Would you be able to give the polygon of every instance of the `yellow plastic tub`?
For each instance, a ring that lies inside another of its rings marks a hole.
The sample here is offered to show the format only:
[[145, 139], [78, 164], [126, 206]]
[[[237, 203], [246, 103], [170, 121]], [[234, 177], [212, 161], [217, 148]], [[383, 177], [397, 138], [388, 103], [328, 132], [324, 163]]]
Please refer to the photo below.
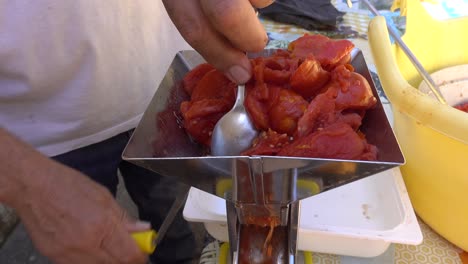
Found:
[[[384, 90], [392, 105], [394, 117], [394, 129], [407, 162], [401, 169], [412, 203], [418, 215], [438, 233], [456, 245], [468, 252], [468, 114], [442, 104], [417, 90], [418, 86], [422, 79], [401, 49], [390, 43], [384, 17], [374, 17], [369, 26], [369, 40], [376, 67]], [[451, 66], [468, 63], [468, 18], [455, 19], [444, 21], [436, 21], [427, 12], [418, 0], [406, 0], [407, 29], [403, 39], [428, 72], [433, 72]]]

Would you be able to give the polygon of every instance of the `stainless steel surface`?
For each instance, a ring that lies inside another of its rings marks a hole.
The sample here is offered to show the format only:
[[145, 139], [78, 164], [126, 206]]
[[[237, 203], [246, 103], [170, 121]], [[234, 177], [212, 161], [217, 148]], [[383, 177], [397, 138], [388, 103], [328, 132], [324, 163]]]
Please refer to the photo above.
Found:
[[[123, 159], [168, 177], [175, 177], [180, 181], [226, 199], [227, 207], [229, 236], [232, 256], [238, 258], [240, 225], [248, 224], [263, 217], [273, 217], [279, 226], [288, 227], [288, 260], [294, 262], [296, 250], [298, 211], [298, 201], [310, 196], [403, 164], [404, 159], [381, 103], [361, 51], [354, 49], [351, 62], [355, 70], [368, 80], [378, 104], [366, 113], [361, 130], [366, 136], [368, 142], [377, 146], [379, 152], [377, 161], [364, 161], [273, 156], [211, 156], [208, 149], [192, 141], [183, 129], [179, 108], [181, 102], [189, 99], [181, 84], [182, 78], [189, 70], [203, 61], [195, 51], [182, 51], [178, 53], [137, 127], [123, 153]], [[300, 182], [319, 187], [317, 191], [301, 191]], [[268, 56], [275, 50], [265, 50], [264, 52], [250, 56]]]
[[214, 156], [238, 156], [243, 151], [249, 148], [252, 144], [252, 142], [258, 133], [251, 119], [244, 106], [244, 101], [245, 85], [238, 85], [237, 95], [235, 103], [232, 109], [219, 120], [213, 130], [211, 144], [211, 154]]
[[[239, 210], [236, 208], [238, 204], [228, 199], [226, 202], [228, 228], [228, 232], [230, 244], [231, 256], [231, 263], [238, 263], [240, 262], [238, 258], [242, 255], [239, 251], [241, 247], [240, 245], [244, 243], [242, 236], [240, 236], [241, 229], [244, 227], [239, 220], [238, 214]], [[295, 202], [290, 204], [286, 205], [288, 214], [287, 215], [287, 224], [284, 226], [287, 226], [287, 239], [285, 248], [286, 250], [285, 263], [290, 264], [295, 263], [297, 251], [297, 238], [299, 222], [299, 208], [300, 210], [299, 202]], [[254, 236], [257, 234], [251, 234]]]
[[238, 236], [239, 238], [239, 219], [237, 215], [237, 211], [235, 205], [235, 204], [230, 197], [227, 197], [226, 202], [226, 212], [228, 228], [228, 237], [230, 245], [230, 250], [232, 263], [237, 263], [238, 261], [238, 257], [239, 241]]
[[[419, 73], [420, 75], [434, 94], [438, 101], [443, 104], [448, 104], [440, 91], [438, 87], [430, 75], [425, 69], [416, 57], [409, 48], [403, 41], [398, 33], [391, 27], [387, 23], [387, 28], [389, 33], [404, 52]], [[375, 16], [380, 16], [380, 14], [376, 8], [367, 0], [361, 0], [369, 9]]]
[[184, 185], [182, 192], [183, 194], [176, 197], [176, 198], [166, 216], [160, 227], [157, 232], [157, 237], [154, 243], [155, 243], [156, 246], [164, 239], [165, 235], [169, 229], [174, 220], [174, 219], [179, 211], [185, 203], [189, 193], [190, 187], [189, 185]]
[[296, 256], [297, 252], [297, 239], [299, 223], [300, 211], [300, 202], [298, 201], [291, 204], [290, 205], [289, 224], [288, 243], [289, 259], [290, 263], [295, 263]]
[[[399, 165], [405, 162], [394, 134], [388, 121], [361, 51], [355, 49], [352, 54], [352, 64], [356, 71], [364, 76], [369, 83], [378, 101], [376, 106], [367, 112], [361, 129], [366, 135], [368, 142], [377, 146], [379, 152], [377, 161], [361, 161], [275, 156], [209, 156], [207, 149], [192, 141], [185, 132], [180, 122], [179, 106], [182, 101], [187, 100], [188, 96], [181, 85], [182, 78], [189, 70], [204, 60], [194, 51], [182, 51], [178, 53], [150, 103], [143, 117], [131, 138], [123, 153], [123, 159], [161, 174], [168, 177], [175, 177], [180, 181], [224, 198], [225, 192], [220, 190], [219, 185], [233, 186], [235, 190], [230, 190], [236, 196], [236, 173], [241, 169], [246, 170], [249, 179], [247, 183], [250, 188], [262, 190], [258, 182], [287, 182], [293, 184], [299, 180], [313, 181], [321, 186], [320, 191], [325, 191]], [[272, 196], [268, 203], [285, 203], [308, 197], [308, 193], [298, 193], [297, 196], [282, 195]], [[256, 55], [270, 54], [273, 50], [267, 50], [261, 54]], [[264, 196], [255, 196], [260, 200]]]

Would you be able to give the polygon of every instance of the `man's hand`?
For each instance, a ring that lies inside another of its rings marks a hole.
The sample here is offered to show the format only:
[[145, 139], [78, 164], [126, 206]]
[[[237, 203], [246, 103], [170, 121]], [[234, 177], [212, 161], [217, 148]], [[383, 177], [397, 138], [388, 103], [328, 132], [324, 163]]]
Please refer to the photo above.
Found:
[[255, 13], [254, 7], [261, 8], [269, 5], [275, 0], [163, 0], [164, 4], [169, 15], [176, 26], [186, 41], [206, 59], [210, 63], [218, 69], [222, 71], [233, 81], [239, 83], [245, 83], [250, 79], [252, 72], [251, 65], [244, 52], [257, 52], [262, 50], [265, 46], [268, 40], [266, 33]]
[[0, 140], [2, 147], [0, 151], [0, 186], [0, 201], [14, 208], [27, 229], [37, 249], [55, 263], [64, 264], [136, 263], [145, 263], [147, 257], [138, 247], [129, 234], [134, 231], [142, 231], [150, 228], [149, 224], [137, 223], [128, 219], [123, 209], [119, 207], [109, 191], [79, 172], [49, 159], [22, 142], [16, 139], [0, 128]]

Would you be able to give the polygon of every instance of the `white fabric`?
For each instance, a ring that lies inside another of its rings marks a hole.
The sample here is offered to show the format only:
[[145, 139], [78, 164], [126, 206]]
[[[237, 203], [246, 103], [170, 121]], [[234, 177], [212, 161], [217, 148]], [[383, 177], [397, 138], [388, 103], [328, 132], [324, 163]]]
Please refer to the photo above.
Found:
[[179, 34], [167, 15], [160, 0], [4, 0], [0, 0], [0, 125], [49, 156], [60, 154], [81, 147], [95, 143], [135, 127], [177, 51], [190, 48]]

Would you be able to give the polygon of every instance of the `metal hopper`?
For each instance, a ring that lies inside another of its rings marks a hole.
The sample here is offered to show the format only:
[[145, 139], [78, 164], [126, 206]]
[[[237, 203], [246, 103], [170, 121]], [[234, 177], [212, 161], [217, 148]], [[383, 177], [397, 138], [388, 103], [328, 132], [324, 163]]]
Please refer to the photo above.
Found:
[[[209, 156], [206, 148], [192, 141], [181, 126], [179, 109], [180, 103], [188, 98], [181, 84], [182, 77], [191, 69], [204, 61], [195, 51], [182, 51], [177, 54], [123, 153], [123, 159], [167, 177], [174, 177], [179, 181], [224, 198], [228, 201], [228, 218], [233, 217], [230, 221], [242, 224], [252, 216], [270, 215], [279, 218], [281, 226], [289, 226], [289, 257], [289, 263], [294, 262], [295, 244], [298, 209], [291, 205], [299, 200], [316, 194], [403, 164], [404, 158], [387, 118], [361, 51], [355, 48], [352, 53], [352, 64], [356, 71], [367, 79], [378, 101], [376, 107], [367, 111], [361, 130], [364, 132], [369, 143], [376, 145], [379, 150], [378, 161], [363, 161], [273, 156]], [[231, 224], [231, 234], [232, 252], [236, 254], [237, 246], [233, 241], [238, 241], [239, 230]], [[270, 54], [273, 50], [266, 50], [257, 56]], [[259, 205], [266, 210], [259, 210]]]

